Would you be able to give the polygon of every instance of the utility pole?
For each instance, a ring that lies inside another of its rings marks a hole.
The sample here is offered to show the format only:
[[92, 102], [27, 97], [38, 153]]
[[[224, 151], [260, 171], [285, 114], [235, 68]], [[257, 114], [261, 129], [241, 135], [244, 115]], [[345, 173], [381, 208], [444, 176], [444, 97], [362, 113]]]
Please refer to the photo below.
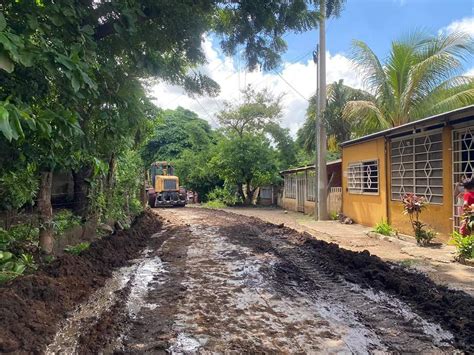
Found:
[[315, 205], [314, 214], [315, 219], [318, 220], [318, 210], [319, 206], [318, 197], [319, 192], [318, 185], [319, 187], [318, 180], [318, 164], [319, 128], [318, 120], [320, 115], [319, 98], [319, 67], [320, 69], [319, 62], [319, 44], [317, 44], [316, 49], [313, 53], [313, 61], [316, 65], [316, 89], [315, 96], [316, 100], [315, 104], [316, 106], [315, 129], [315, 164], [314, 187], [314, 201]]
[[318, 77], [319, 81], [318, 86], [319, 91], [318, 100], [317, 133], [318, 134], [317, 155], [317, 162], [316, 166], [317, 170], [318, 202], [318, 206], [317, 210], [318, 216], [318, 220], [328, 220], [327, 205], [327, 177], [326, 154], [327, 149], [326, 145], [327, 139], [325, 126], [323, 120], [324, 113], [326, 106], [326, 99], [327, 95], [326, 88], [326, 27], [325, 23], [326, 19], [326, 0], [320, 0], [320, 9], [321, 17], [319, 31], [319, 56], [318, 67], [319, 73]]

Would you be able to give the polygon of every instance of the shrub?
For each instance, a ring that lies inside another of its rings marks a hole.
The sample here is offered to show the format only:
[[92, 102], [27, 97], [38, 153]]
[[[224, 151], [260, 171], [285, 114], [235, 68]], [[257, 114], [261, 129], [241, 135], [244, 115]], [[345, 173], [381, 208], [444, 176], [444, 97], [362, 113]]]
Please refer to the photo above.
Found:
[[329, 215], [330, 219], [335, 221], [339, 220], [339, 213], [335, 211], [331, 211]]
[[86, 242], [82, 242], [74, 246], [69, 246], [64, 249], [67, 252], [74, 255], [78, 255], [89, 248], [90, 247], [90, 243]]
[[386, 221], [382, 220], [376, 224], [374, 230], [374, 232], [387, 236], [390, 236], [394, 231], [392, 227]]
[[34, 261], [33, 256], [29, 254], [23, 254], [18, 258], [12, 253], [8, 251], [0, 251], [0, 283], [3, 282], [9, 281], [21, 275], [28, 269], [36, 269], [36, 265]]
[[404, 214], [408, 215], [410, 220], [411, 225], [413, 229], [417, 243], [422, 246], [426, 246], [435, 238], [436, 234], [434, 231], [425, 229], [426, 225], [419, 220], [419, 216], [426, 207], [427, 205], [425, 198], [416, 195], [412, 193], [408, 193], [403, 197], [402, 201], [404, 210]]
[[55, 235], [62, 235], [66, 231], [76, 226], [80, 225], [81, 221], [80, 217], [76, 216], [69, 210], [63, 209], [56, 213], [53, 217], [53, 227]]
[[460, 233], [455, 231], [452, 236], [450, 243], [456, 247], [458, 255], [457, 254], [457, 259], [461, 261], [467, 259], [474, 259], [474, 235], [467, 235], [465, 236]]
[[217, 187], [209, 193], [207, 197], [209, 201], [218, 201], [224, 204], [224, 205], [231, 206], [235, 205], [240, 202], [239, 198], [238, 198], [235, 190], [228, 187], [229, 186], [226, 186], [222, 187]]
[[458, 255], [457, 254], [457, 259], [461, 261], [467, 259], [474, 259], [474, 206], [465, 206], [464, 209], [461, 221], [460, 230], [459, 232], [455, 231], [452, 236], [450, 243], [456, 246]]
[[225, 208], [226, 206], [226, 204], [221, 201], [217, 200], [212, 200], [207, 202], [203, 205], [203, 206], [207, 208], [217, 209], [221, 208]]

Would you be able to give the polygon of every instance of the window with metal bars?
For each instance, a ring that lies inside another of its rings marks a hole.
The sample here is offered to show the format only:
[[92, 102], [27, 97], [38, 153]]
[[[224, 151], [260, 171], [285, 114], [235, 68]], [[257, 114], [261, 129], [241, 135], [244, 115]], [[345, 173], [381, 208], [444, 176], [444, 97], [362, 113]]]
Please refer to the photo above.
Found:
[[348, 189], [349, 193], [356, 194], [379, 194], [379, 177], [378, 160], [370, 160], [368, 161], [362, 161], [349, 164], [348, 171]]
[[452, 135], [453, 139], [452, 140], [453, 150], [452, 148], [453, 180], [454, 202], [453, 221], [454, 229], [459, 230], [463, 209], [462, 207], [464, 203], [463, 198], [464, 189], [458, 184], [467, 178], [474, 178], [474, 126], [467, 126], [469, 127], [454, 129]]
[[443, 166], [442, 135], [440, 131], [436, 133], [426, 133], [399, 139], [391, 140], [391, 200], [401, 200], [406, 193], [414, 193], [419, 196], [424, 196], [429, 203], [438, 204], [443, 204]]

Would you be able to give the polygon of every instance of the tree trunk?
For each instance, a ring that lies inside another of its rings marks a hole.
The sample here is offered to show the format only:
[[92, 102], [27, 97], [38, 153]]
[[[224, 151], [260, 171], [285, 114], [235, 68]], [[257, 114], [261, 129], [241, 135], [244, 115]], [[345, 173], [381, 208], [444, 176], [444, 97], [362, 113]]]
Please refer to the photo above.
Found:
[[46, 254], [51, 254], [53, 250], [53, 241], [54, 243], [53, 235], [52, 212], [51, 196], [52, 184], [52, 171], [41, 171], [38, 199], [38, 206], [39, 228], [39, 241], [40, 247]]
[[243, 185], [242, 183], [238, 183], [237, 186], [237, 190], [242, 202], [245, 202], [245, 195], [243, 189]]
[[115, 181], [116, 159], [115, 153], [112, 153], [109, 160], [108, 166], [108, 170], [106, 180], [106, 205], [108, 209], [112, 201], [113, 196], [113, 192]]
[[92, 166], [83, 166], [77, 171], [72, 172], [74, 183], [74, 210], [76, 214], [84, 218], [86, 218], [88, 214], [89, 206], [89, 192], [90, 184], [88, 181], [92, 176]]
[[247, 181], [246, 186], [246, 195], [245, 204], [248, 205], [252, 204], [253, 198], [253, 192], [251, 188], [250, 181]]

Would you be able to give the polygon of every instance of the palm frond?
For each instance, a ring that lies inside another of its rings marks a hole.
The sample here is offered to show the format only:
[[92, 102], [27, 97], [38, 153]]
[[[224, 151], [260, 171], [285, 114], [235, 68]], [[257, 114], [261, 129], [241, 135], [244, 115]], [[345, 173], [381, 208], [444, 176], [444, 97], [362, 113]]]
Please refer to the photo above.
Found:
[[412, 113], [413, 116], [417, 118], [421, 118], [467, 106], [474, 104], [474, 78], [466, 76], [459, 76], [447, 80], [434, 89], [416, 108]]
[[343, 119], [353, 122], [353, 126], [358, 134], [366, 134], [391, 127], [394, 125], [380, 110], [374, 102], [358, 100], [359, 101], [348, 101], [344, 107], [342, 114]]
[[352, 48], [352, 61], [358, 69], [363, 79], [363, 82], [369, 92], [373, 94], [378, 98], [383, 98], [384, 102], [392, 101], [392, 91], [387, 82], [387, 78], [381, 63], [373, 51], [369, 48], [367, 44], [362, 41], [354, 40]]
[[401, 97], [401, 103], [403, 110], [406, 114], [411, 111], [433, 91], [441, 84], [459, 73], [462, 68], [462, 61], [465, 59], [466, 53], [472, 53], [473, 48], [472, 37], [464, 33], [456, 32], [448, 35], [440, 35], [423, 42], [416, 54], [416, 63], [411, 68], [407, 85]]

